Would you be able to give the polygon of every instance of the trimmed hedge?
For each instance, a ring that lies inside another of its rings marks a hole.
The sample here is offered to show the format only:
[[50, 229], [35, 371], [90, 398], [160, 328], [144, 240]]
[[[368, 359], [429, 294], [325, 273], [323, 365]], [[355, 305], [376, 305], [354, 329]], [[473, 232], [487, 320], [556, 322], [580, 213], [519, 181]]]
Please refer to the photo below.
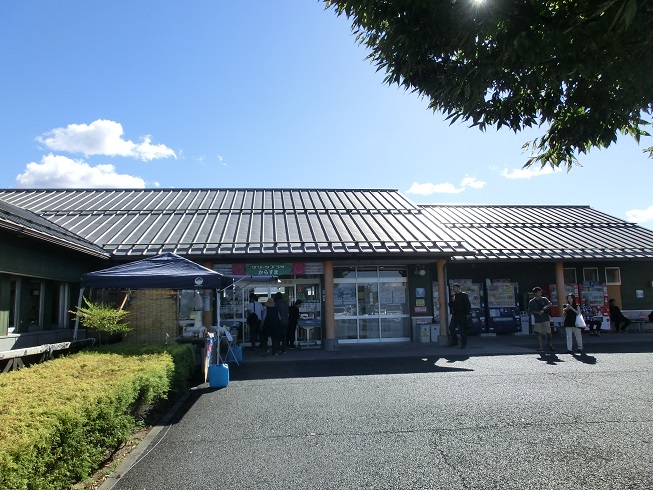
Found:
[[171, 393], [179, 394], [187, 389], [195, 367], [194, 354], [190, 345], [131, 345], [113, 344], [0, 375], [0, 489], [64, 489], [92, 474], [111, 452], [120, 447], [139, 424], [137, 414], [141, 408], [167, 397]]

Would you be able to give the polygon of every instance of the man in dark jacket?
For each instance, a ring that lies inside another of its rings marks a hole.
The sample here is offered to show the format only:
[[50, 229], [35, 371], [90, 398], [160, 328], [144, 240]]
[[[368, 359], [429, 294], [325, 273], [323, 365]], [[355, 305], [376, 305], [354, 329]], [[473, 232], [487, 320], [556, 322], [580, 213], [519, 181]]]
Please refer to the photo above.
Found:
[[278, 339], [281, 346], [281, 354], [285, 353], [287, 348], [287, 334], [289, 319], [289, 306], [287, 301], [283, 298], [283, 294], [281, 292], [277, 292], [274, 297], [274, 302], [279, 314], [280, 322], [280, 329], [278, 333]]
[[[277, 356], [279, 352], [279, 344], [281, 333], [281, 324], [279, 311], [273, 298], [269, 298], [265, 303], [266, 309], [265, 317], [263, 321], [263, 330], [265, 338], [266, 349], [265, 353]], [[271, 339], [271, 351], [267, 349], [267, 336], [269, 335]]]
[[611, 322], [614, 326], [615, 330], [615, 333], [625, 333], [626, 329], [630, 326], [631, 320], [624, 315], [620, 309], [616, 304], [615, 299], [609, 299], [609, 313]]
[[288, 348], [295, 348], [296, 331], [298, 323], [300, 316], [299, 306], [303, 303], [301, 299], [297, 299], [293, 305], [289, 307], [289, 320], [286, 339]]
[[461, 291], [461, 286], [456, 282], [453, 286], [453, 293], [449, 302], [450, 311], [452, 316], [449, 326], [450, 346], [456, 346], [458, 343], [456, 328], [461, 338], [461, 348], [465, 348], [467, 344], [467, 333], [469, 318], [471, 314], [471, 304], [468, 295]]

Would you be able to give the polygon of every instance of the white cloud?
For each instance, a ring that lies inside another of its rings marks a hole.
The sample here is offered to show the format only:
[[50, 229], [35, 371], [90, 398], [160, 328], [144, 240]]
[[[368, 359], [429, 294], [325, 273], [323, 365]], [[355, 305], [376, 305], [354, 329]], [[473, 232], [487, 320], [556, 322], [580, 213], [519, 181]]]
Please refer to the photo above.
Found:
[[443, 194], [457, 194], [463, 192], [465, 189], [470, 188], [478, 189], [483, 188], [487, 183], [483, 181], [480, 181], [473, 177], [465, 176], [461, 182], [460, 186], [458, 187], [448, 182], [435, 184], [429, 183], [420, 184], [415, 181], [406, 192], [407, 194], [429, 195], [438, 193]]
[[486, 182], [477, 180], [476, 178], [467, 176], [462, 180], [461, 185], [465, 187], [470, 187], [475, 189], [479, 189], [483, 188], [486, 184]]
[[62, 151], [69, 153], [80, 153], [86, 156], [93, 155], [119, 156], [139, 158], [144, 161], [149, 161], [155, 159], [172, 157], [176, 158], [175, 152], [164, 145], [151, 145], [151, 135], [145, 135], [139, 144], [123, 139], [123, 129], [121, 124], [113, 121], [105, 120], [97, 120], [89, 124], [71, 124], [64, 128], [53, 129], [36, 139], [51, 150]]
[[625, 213], [628, 221], [636, 223], [644, 223], [649, 221], [653, 221], [653, 205], [645, 209], [641, 210], [630, 210]]
[[509, 179], [529, 179], [553, 173], [554, 172], [553, 168], [549, 166], [541, 167], [531, 167], [526, 168], [512, 169], [505, 169], [501, 171], [501, 175]]
[[134, 155], [145, 161], [149, 161], [157, 159], [172, 157], [176, 158], [175, 152], [171, 149], [162, 144], [158, 145], [151, 145], [151, 135], [147, 135], [142, 138], [142, 142], [138, 145], [136, 145]]
[[26, 171], [16, 177], [17, 187], [22, 188], [145, 188], [145, 181], [141, 178], [123, 174], [116, 174], [114, 166], [108, 164], [92, 166], [82, 160], [75, 160], [62, 156], [50, 154], [42, 157], [41, 163], [32, 162], [26, 165]]

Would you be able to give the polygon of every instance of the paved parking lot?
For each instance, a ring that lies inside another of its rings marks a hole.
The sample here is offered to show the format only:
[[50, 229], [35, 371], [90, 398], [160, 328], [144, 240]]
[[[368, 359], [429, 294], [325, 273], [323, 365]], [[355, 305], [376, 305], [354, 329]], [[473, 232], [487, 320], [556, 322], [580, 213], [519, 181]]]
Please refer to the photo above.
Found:
[[[102, 489], [251, 488], [287, 489], [294, 488], [443, 488], [452, 489], [483, 488], [650, 488], [653, 481], [653, 375], [653, 336], [636, 337], [634, 333], [590, 343], [584, 356], [555, 353], [536, 353], [531, 345], [528, 352], [491, 354], [476, 346], [481, 353], [447, 348], [450, 352], [402, 356], [395, 348], [388, 357], [342, 350], [318, 358], [323, 351], [312, 352], [313, 359], [292, 359], [294, 354], [232, 366], [229, 387], [214, 391], [206, 385], [197, 385], [171, 423], [158, 427], [130, 461], [126, 462]], [[527, 349], [528, 339], [506, 339], [503, 349]]]

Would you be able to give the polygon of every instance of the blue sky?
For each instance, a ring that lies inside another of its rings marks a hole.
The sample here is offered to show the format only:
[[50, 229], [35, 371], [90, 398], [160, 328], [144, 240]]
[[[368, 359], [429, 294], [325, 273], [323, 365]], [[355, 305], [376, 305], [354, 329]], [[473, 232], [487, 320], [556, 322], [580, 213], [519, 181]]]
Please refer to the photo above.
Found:
[[584, 205], [653, 229], [652, 161], [641, 151], [653, 142], [645, 137], [639, 145], [626, 136], [608, 150], [591, 150], [571, 172], [521, 168], [527, 157], [521, 146], [542, 133], [536, 131], [514, 134], [508, 130], [482, 132], [463, 123], [450, 126], [443, 115], [427, 110], [427, 101], [383, 82], [383, 77], [366, 59], [366, 50], [357, 44], [345, 17], [337, 17], [318, 0], [187, 1], [149, 0], [132, 2], [46, 1], [0, 1], [0, 126], [2, 132], [0, 188], [125, 187], [146, 188], [248, 187], [319, 188], [396, 188], [416, 203], [515, 204], [543, 205], [552, 204]]

